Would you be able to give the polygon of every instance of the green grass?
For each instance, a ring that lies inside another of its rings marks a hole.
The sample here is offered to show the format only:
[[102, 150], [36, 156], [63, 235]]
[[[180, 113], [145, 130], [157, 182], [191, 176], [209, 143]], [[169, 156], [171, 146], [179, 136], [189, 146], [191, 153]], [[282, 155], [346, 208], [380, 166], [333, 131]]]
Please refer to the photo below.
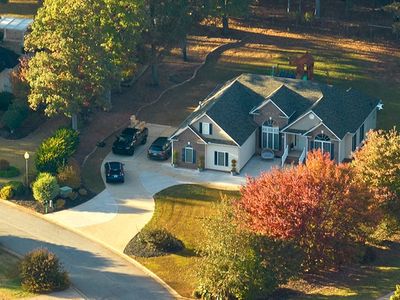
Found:
[[[237, 198], [240, 194], [236, 191], [223, 191], [197, 185], [178, 185], [162, 191], [155, 196], [155, 212], [147, 227], [152, 228], [165, 228], [184, 242], [186, 249], [179, 253], [160, 257], [146, 258], [134, 257], [141, 263], [154, 272], [183, 296], [189, 297], [196, 287], [196, 268], [201, 267], [201, 260], [194, 252], [204, 239], [204, 233], [201, 225], [205, 218], [213, 214], [213, 205], [224, 195]], [[380, 248], [376, 248], [377, 254], [377, 260], [371, 265], [354, 266], [350, 268], [346, 268], [340, 272], [329, 272], [322, 274], [304, 277], [303, 279], [294, 281], [284, 288], [292, 289], [297, 295], [289, 299], [301, 300], [316, 299], [331, 299], [335, 300], [344, 299], [358, 300], [365, 299], [375, 299], [390, 292], [400, 280], [400, 242], [392, 242]], [[285, 295], [284, 299], [288, 299]]]
[[23, 291], [21, 287], [20, 280], [18, 272], [18, 264], [19, 260], [15, 257], [4, 251], [4, 250], [0, 249], [0, 299], [8, 299], [23, 298], [33, 296], [33, 294]]
[[213, 213], [213, 203], [219, 201], [223, 195], [230, 197], [238, 197], [238, 191], [228, 191], [215, 189], [197, 185], [178, 185], [167, 189], [155, 195], [155, 212], [147, 227], [152, 228], [165, 228], [178, 238], [184, 242], [186, 249], [176, 254], [159, 257], [147, 258], [135, 258], [144, 265], [154, 272], [182, 295], [189, 297], [196, 287], [196, 279], [195, 270], [201, 263], [200, 258], [196, 256], [195, 251], [204, 236], [202, 228], [202, 221]]

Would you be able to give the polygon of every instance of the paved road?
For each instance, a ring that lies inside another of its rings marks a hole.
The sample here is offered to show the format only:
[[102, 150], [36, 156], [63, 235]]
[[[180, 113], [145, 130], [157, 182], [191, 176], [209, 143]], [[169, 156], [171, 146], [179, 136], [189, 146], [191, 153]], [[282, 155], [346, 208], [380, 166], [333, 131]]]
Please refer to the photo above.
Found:
[[88, 299], [171, 299], [171, 295], [158, 283], [137, 267], [107, 249], [76, 234], [28, 213], [23, 212], [0, 201], [0, 244], [19, 254], [23, 254], [38, 247], [44, 247], [57, 254], [63, 264], [70, 275], [71, 280], [75, 287]]

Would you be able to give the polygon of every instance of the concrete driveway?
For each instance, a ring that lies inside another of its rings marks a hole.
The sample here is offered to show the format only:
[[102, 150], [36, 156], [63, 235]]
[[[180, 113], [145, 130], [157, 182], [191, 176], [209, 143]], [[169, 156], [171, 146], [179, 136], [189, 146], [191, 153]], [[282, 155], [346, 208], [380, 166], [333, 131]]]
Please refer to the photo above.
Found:
[[176, 130], [172, 127], [152, 124], [148, 124], [149, 136], [147, 144], [137, 148], [133, 157], [127, 156], [117, 156], [111, 153], [106, 158], [101, 167], [104, 178], [103, 164], [107, 161], [119, 161], [125, 163], [125, 184], [106, 184], [106, 189], [91, 200], [74, 208], [50, 214], [45, 217], [63, 225], [79, 231], [85, 235], [105, 244], [118, 252], [122, 252], [129, 241], [151, 219], [154, 209], [153, 195], [166, 188], [175, 185], [185, 183], [196, 183], [207, 184], [222, 188], [236, 189], [246, 182], [246, 176], [257, 176], [262, 171], [268, 170], [272, 167], [279, 165], [280, 160], [269, 162], [261, 161], [259, 157], [255, 157], [248, 163], [239, 176], [232, 176], [227, 173], [212, 171], [201, 172], [171, 167], [170, 161], [160, 162], [147, 159], [147, 148], [158, 136], [168, 136]]

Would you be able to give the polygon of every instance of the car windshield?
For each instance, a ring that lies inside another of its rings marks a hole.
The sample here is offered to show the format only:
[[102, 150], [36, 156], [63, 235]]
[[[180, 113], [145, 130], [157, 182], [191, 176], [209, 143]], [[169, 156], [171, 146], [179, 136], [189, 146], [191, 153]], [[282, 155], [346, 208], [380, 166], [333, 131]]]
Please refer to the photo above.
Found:
[[163, 149], [162, 150], [163, 147], [159, 145], [152, 145], [150, 148], [150, 150], [157, 151], [162, 151]]
[[130, 140], [130, 137], [125, 135], [120, 135], [122, 136], [118, 136], [117, 139], [118, 142], [124, 143]]

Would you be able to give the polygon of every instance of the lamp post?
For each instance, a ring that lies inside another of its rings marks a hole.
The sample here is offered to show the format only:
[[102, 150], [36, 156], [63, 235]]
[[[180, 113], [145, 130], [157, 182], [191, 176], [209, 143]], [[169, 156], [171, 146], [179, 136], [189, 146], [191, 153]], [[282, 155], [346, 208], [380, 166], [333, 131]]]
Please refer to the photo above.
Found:
[[28, 161], [30, 156], [28, 152], [25, 152], [24, 156], [26, 164], [25, 167], [26, 165], [26, 176], [25, 180], [26, 182], [26, 186], [29, 187], [28, 166]]

